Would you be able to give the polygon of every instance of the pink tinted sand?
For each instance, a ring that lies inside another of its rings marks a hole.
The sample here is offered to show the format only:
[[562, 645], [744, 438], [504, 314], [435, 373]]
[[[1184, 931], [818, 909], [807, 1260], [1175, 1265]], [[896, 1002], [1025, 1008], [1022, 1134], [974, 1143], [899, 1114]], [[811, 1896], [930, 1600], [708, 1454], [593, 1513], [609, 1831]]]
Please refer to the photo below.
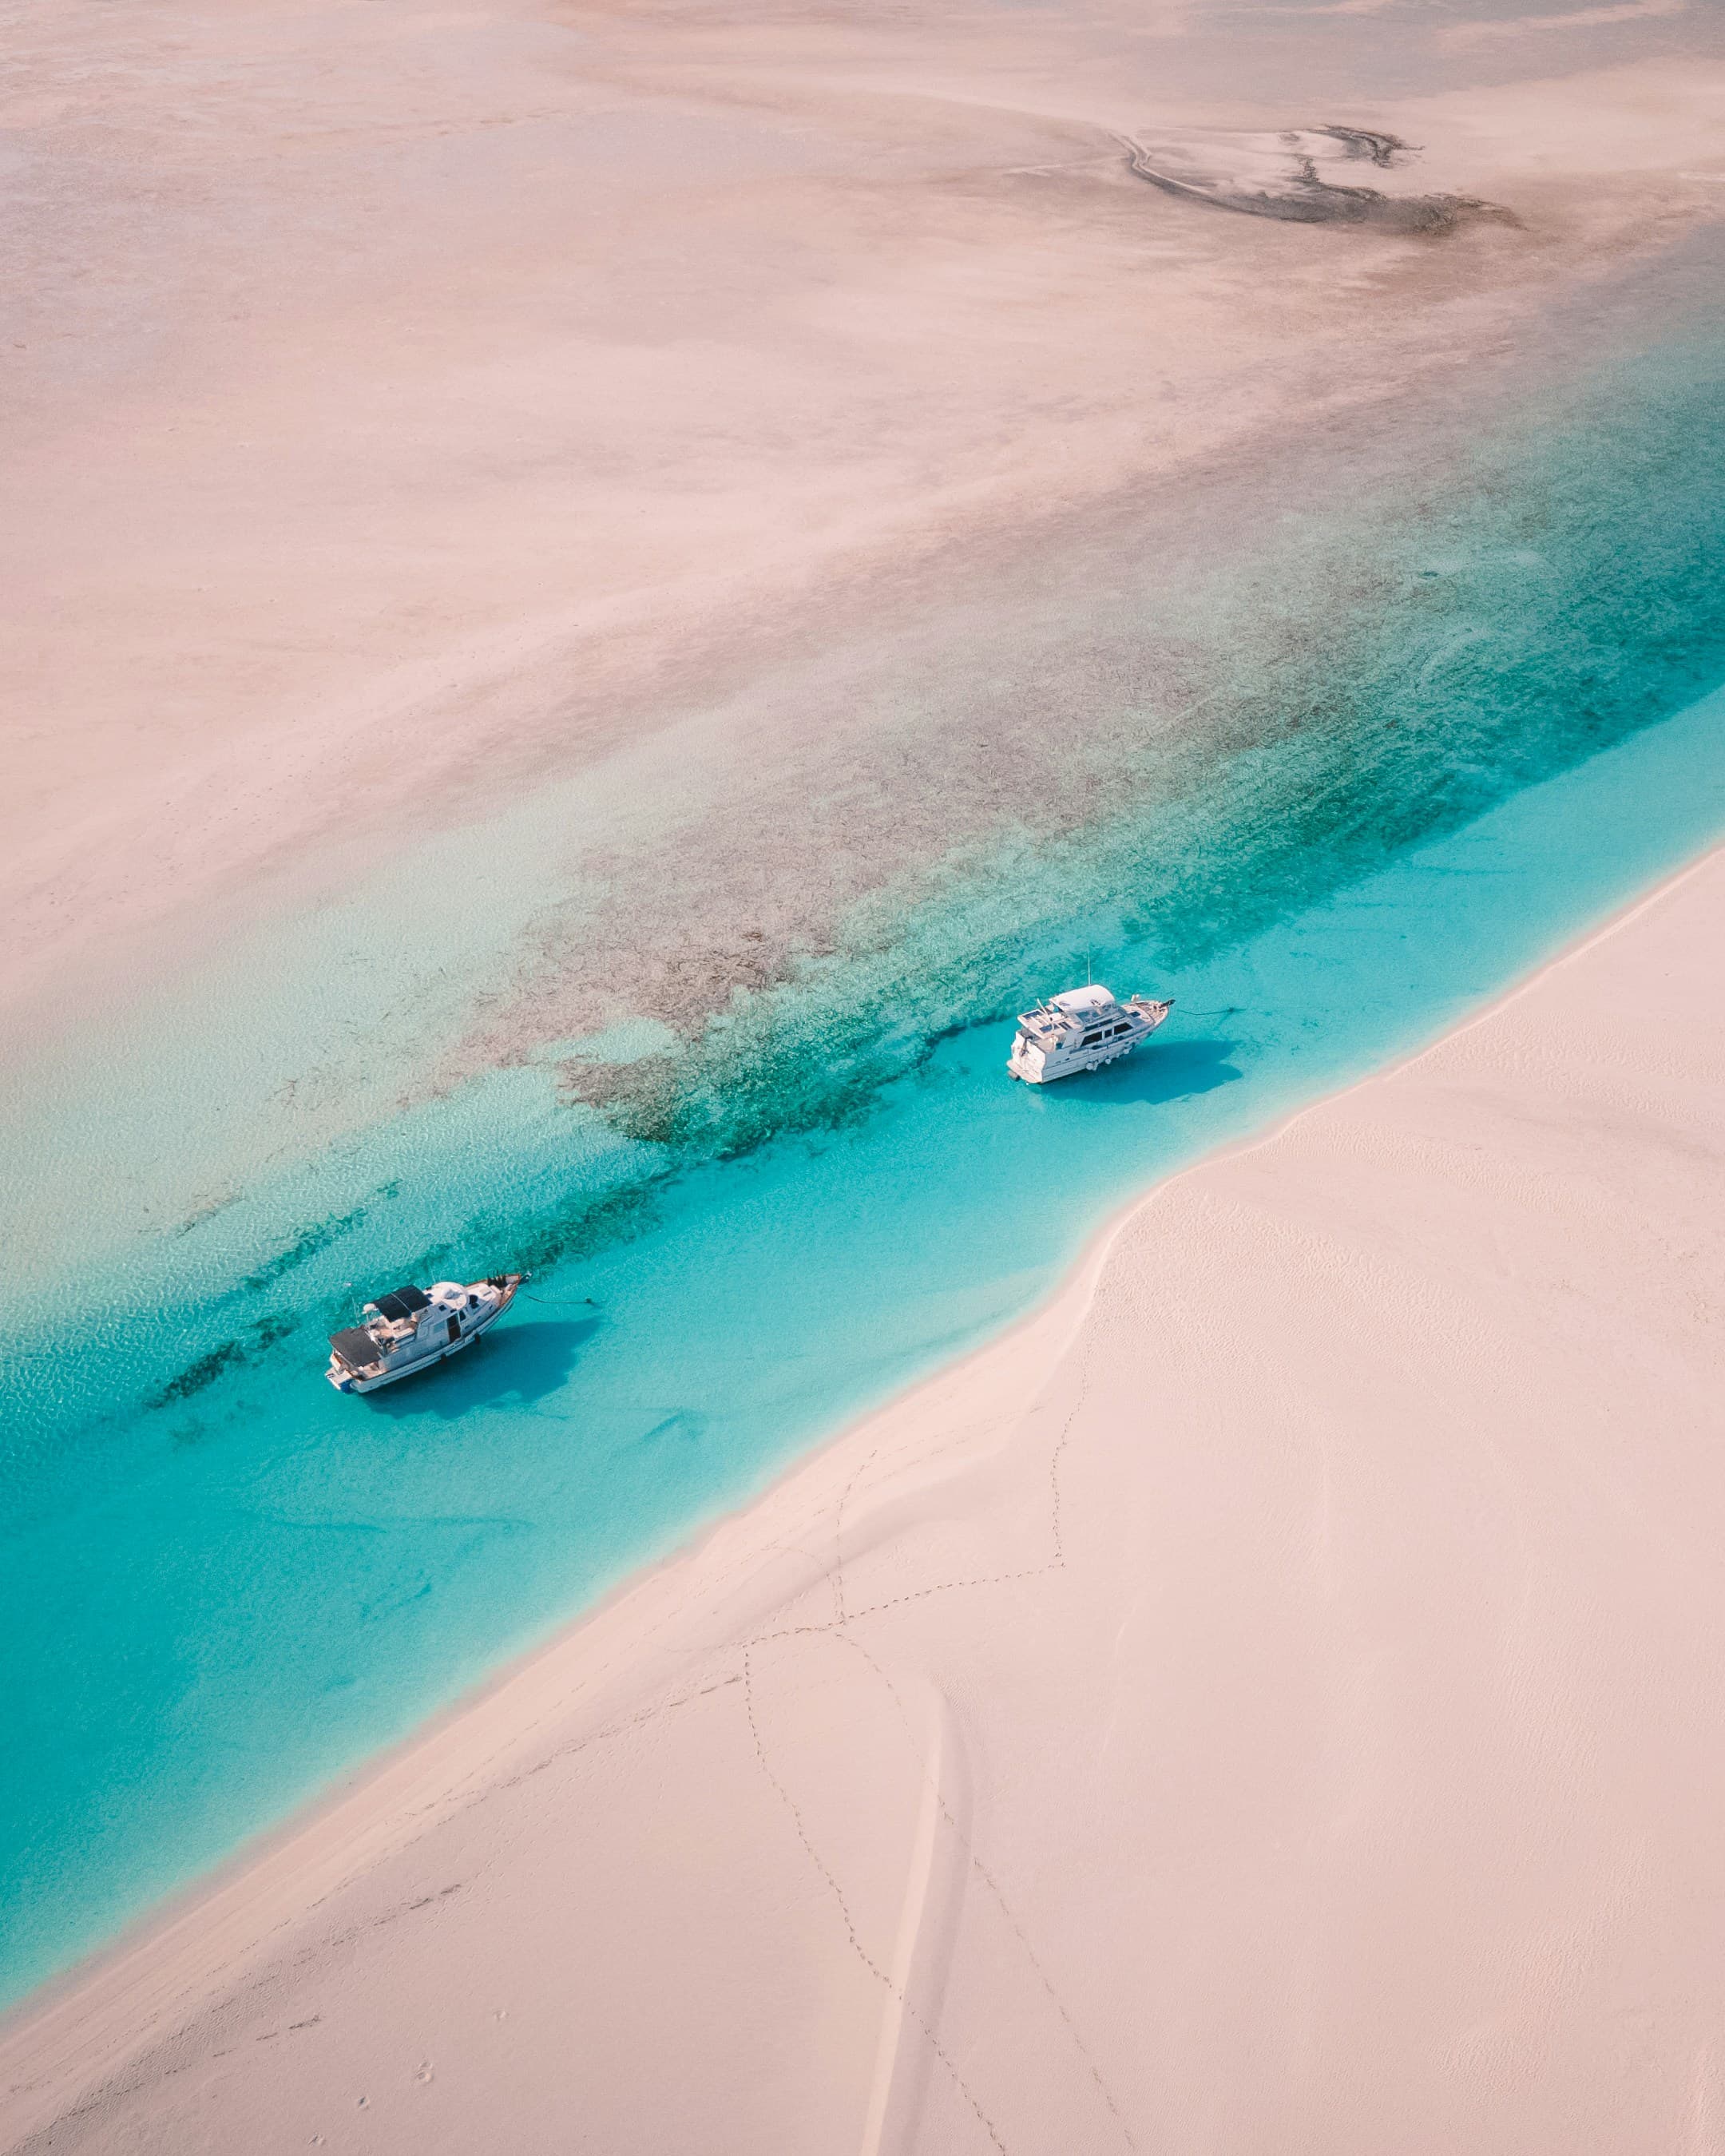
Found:
[[870, 1419], [195, 1902], [0, 2037], [8, 2150], [473, 2151], [1019, 2151], [1647, 2152], [1725, 2147], [1725, 1572], [1724, 1142], [1717, 1111], [1725, 855], [1717, 853], [1435, 1048], [1139, 1203], [1035, 1320]]
[[[919, 11], [501, 5], [486, 10], [171, 5], [120, 24], [91, 0], [21, 10], [1, 112], [13, 175], [0, 242], [12, 309], [0, 434], [13, 507], [0, 538], [13, 629], [0, 655], [8, 762], [0, 802], [0, 1003], [130, 979], [163, 961], [138, 935], [178, 921], [189, 932], [359, 876], [381, 851], [489, 810], [547, 774], [585, 770], [870, 612], [877, 583], [954, 595], [1033, 521], [1334, 422], [1504, 346], [1558, 293], [1673, 236], [1714, 208], [1722, 150], [1717, 60], [1550, 38], [1507, 38], [1452, 58], [1421, 23], [1326, 30], [1324, 87], [1289, 88], [1274, 44], [1244, 42], [1226, 6]], [[1380, 234], [1368, 244], [1175, 204], [1125, 172], [1121, 131], [1267, 130], [1339, 119], [1403, 133], [1420, 157], [1384, 185], [1458, 190], [1506, 202], [1522, 221], [1439, 247]], [[700, 773], [717, 830], [761, 758], [746, 729]], [[767, 760], [827, 727], [847, 737], [875, 721], [849, 709], [791, 715]]]

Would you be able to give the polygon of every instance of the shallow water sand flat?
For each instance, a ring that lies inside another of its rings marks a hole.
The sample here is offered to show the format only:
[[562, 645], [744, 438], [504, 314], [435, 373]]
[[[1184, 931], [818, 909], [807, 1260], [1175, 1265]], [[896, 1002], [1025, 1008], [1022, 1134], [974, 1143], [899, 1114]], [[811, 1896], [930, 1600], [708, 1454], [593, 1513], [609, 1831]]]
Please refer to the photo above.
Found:
[[[911, 790], [843, 838], [742, 783], [736, 748], [789, 761], [801, 785], [868, 799], [940, 707], [937, 684], [894, 680], [890, 648], [922, 622], [1010, 680], [1035, 653], [1034, 587], [1106, 578], [1137, 511], [1165, 559], [1224, 558], [1301, 501], [1266, 453], [1392, 398], [1414, 403], [1468, 367], [1470, 406], [1491, 403], [1494, 362], [1564, 293], [1670, 238], [1717, 203], [1704, 26], [1662, 27], [1455, 47], [1397, 18], [1362, 27], [1182, 8], [1138, 22], [1080, 11], [906, 21], [506, 9], [447, 23], [398, 6], [343, 11], [338, 36], [290, 10], [156, 16], [118, 46], [104, 9], [40, 10], [19, 48], [38, 86], [21, 100], [8, 461], [31, 514], [8, 522], [8, 583], [39, 627], [9, 660], [22, 714], [6, 809], [8, 977], [52, 970], [96, 928], [140, 922], [213, 887], [232, 906], [303, 889], [313, 837], [382, 847], [492, 805], [548, 768], [603, 769], [607, 750], [675, 732], [693, 785], [656, 771], [652, 812], [676, 829], [706, 809], [733, 876], [767, 829], [798, 855], [796, 890], [740, 886], [773, 963], [860, 883], [1034, 805], [1034, 765], [978, 802], [976, 726], [999, 754], [1032, 721], [967, 672]], [[1505, 202], [1522, 223], [1430, 237], [1290, 229], [1158, 197], [1132, 177], [1118, 137], [1241, 141], [1338, 124], [1334, 98], [1392, 114], [1418, 157], [1373, 181]], [[604, 870], [641, 845], [624, 800], [596, 800]], [[1205, 461], [1230, 444], [1251, 459], [1252, 485], [1222, 486]], [[1608, 331], [1610, 310], [1563, 336], [1566, 361]], [[836, 645], [883, 680], [821, 674]], [[749, 952], [711, 956], [721, 993]], [[413, 814], [400, 813], [409, 737]]]
[[[1718, 830], [1725, 438], [1716, 18], [1698, 10], [1588, 10], [1569, 27], [1496, 10], [1025, 10], [911, 17], [511, 8], [451, 19], [393, 4], [346, 11], [28, 14], [16, 101], [8, 580], [32, 626], [7, 659], [19, 711], [0, 863], [8, 919], [0, 1132], [4, 1673], [0, 1985], [17, 1995], [222, 1857], [894, 1391], [1034, 1306], [1123, 1195], [1425, 1040]], [[447, 1379], [341, 1402], [316, 1376], [359, 1281], [460, 1277], [527, 1263], [542, 1292]], [[1179, 998], [1156, 1056], [1038, 1104], [999, 1078], [1013, 1014], [1084, 955]], [[925, 1804], [880, 1875], [909, 1909], [943, 1830]], [[882, 2148], [909, 2133], [895, 2068], [860, 2113]], [[1416, 211], [1265, 215], [1275, 196]], [[922, 1934], [908, 1916], [874, 1957], [889, 1979]]]

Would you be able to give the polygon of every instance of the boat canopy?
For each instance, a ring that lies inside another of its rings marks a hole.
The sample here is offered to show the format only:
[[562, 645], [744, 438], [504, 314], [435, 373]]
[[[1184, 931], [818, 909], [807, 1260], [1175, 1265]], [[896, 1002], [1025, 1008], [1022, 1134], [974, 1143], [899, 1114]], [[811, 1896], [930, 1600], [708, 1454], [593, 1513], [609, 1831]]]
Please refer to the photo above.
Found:
[[413, 1317], [429, 1306], [429, 1297], [416, 1286], [408, 1285], [376, 1298], [372, 1306], [384, 1318], [393, 1321]]
[[1097, 1010], [1111, 1006], [1115, 1000], [1107, 988], [1092, 984], [1081, 988], [1067, 991], [1055, 995], [1050, 1000], [1053, 1005], [1070, 1013]]
[[382, 1360], [383, 1352], [376, 1339], [363, 1328], [347, 1328], [330, 1337], [330, 1343], [336, 1356], [351, 1369], [357, 1371]]

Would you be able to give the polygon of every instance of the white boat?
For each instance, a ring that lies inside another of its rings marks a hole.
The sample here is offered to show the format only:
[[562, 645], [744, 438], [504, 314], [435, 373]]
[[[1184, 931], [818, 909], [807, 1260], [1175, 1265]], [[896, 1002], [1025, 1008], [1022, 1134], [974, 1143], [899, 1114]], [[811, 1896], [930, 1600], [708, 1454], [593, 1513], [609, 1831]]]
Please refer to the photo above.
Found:
[[1174, 999], [1153, 1000], [1137, 994], [1121, 1004], [1106, 988], [1094, 984], [1060, 993], [1021, 1015], [1007, 1066], [1011, 1075], [1029, 1083], [1042, 1083], [1096, 1069], [1131, 1052], [1166, 1021]]
[[436, 1282], [429, 1291], [408, 1285], [364, 1305], [360, 1324], [330, 1337], [332, 1354], [326, 1373], [329, 1382], [342, 1393], [366, 1393], [435, 1365], [470, 1345], [508, 1307], [527, 1275], [506, 1274], [470, 1283]]

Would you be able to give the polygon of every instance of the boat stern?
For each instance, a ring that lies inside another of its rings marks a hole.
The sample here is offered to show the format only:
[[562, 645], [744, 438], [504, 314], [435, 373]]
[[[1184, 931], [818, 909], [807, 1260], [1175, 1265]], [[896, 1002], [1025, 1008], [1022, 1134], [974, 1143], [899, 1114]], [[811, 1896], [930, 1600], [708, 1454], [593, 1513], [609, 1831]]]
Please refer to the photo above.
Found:
[[382, 1370], [386, 1360], [385, 1350], [368, 1331], [362, 1327], [351, 1327], [329, 1337], [332, 1352], [325, 1375], [338, 1392], [349, 1393], [364, 1389], [363, 1380], [367, 1372]]

